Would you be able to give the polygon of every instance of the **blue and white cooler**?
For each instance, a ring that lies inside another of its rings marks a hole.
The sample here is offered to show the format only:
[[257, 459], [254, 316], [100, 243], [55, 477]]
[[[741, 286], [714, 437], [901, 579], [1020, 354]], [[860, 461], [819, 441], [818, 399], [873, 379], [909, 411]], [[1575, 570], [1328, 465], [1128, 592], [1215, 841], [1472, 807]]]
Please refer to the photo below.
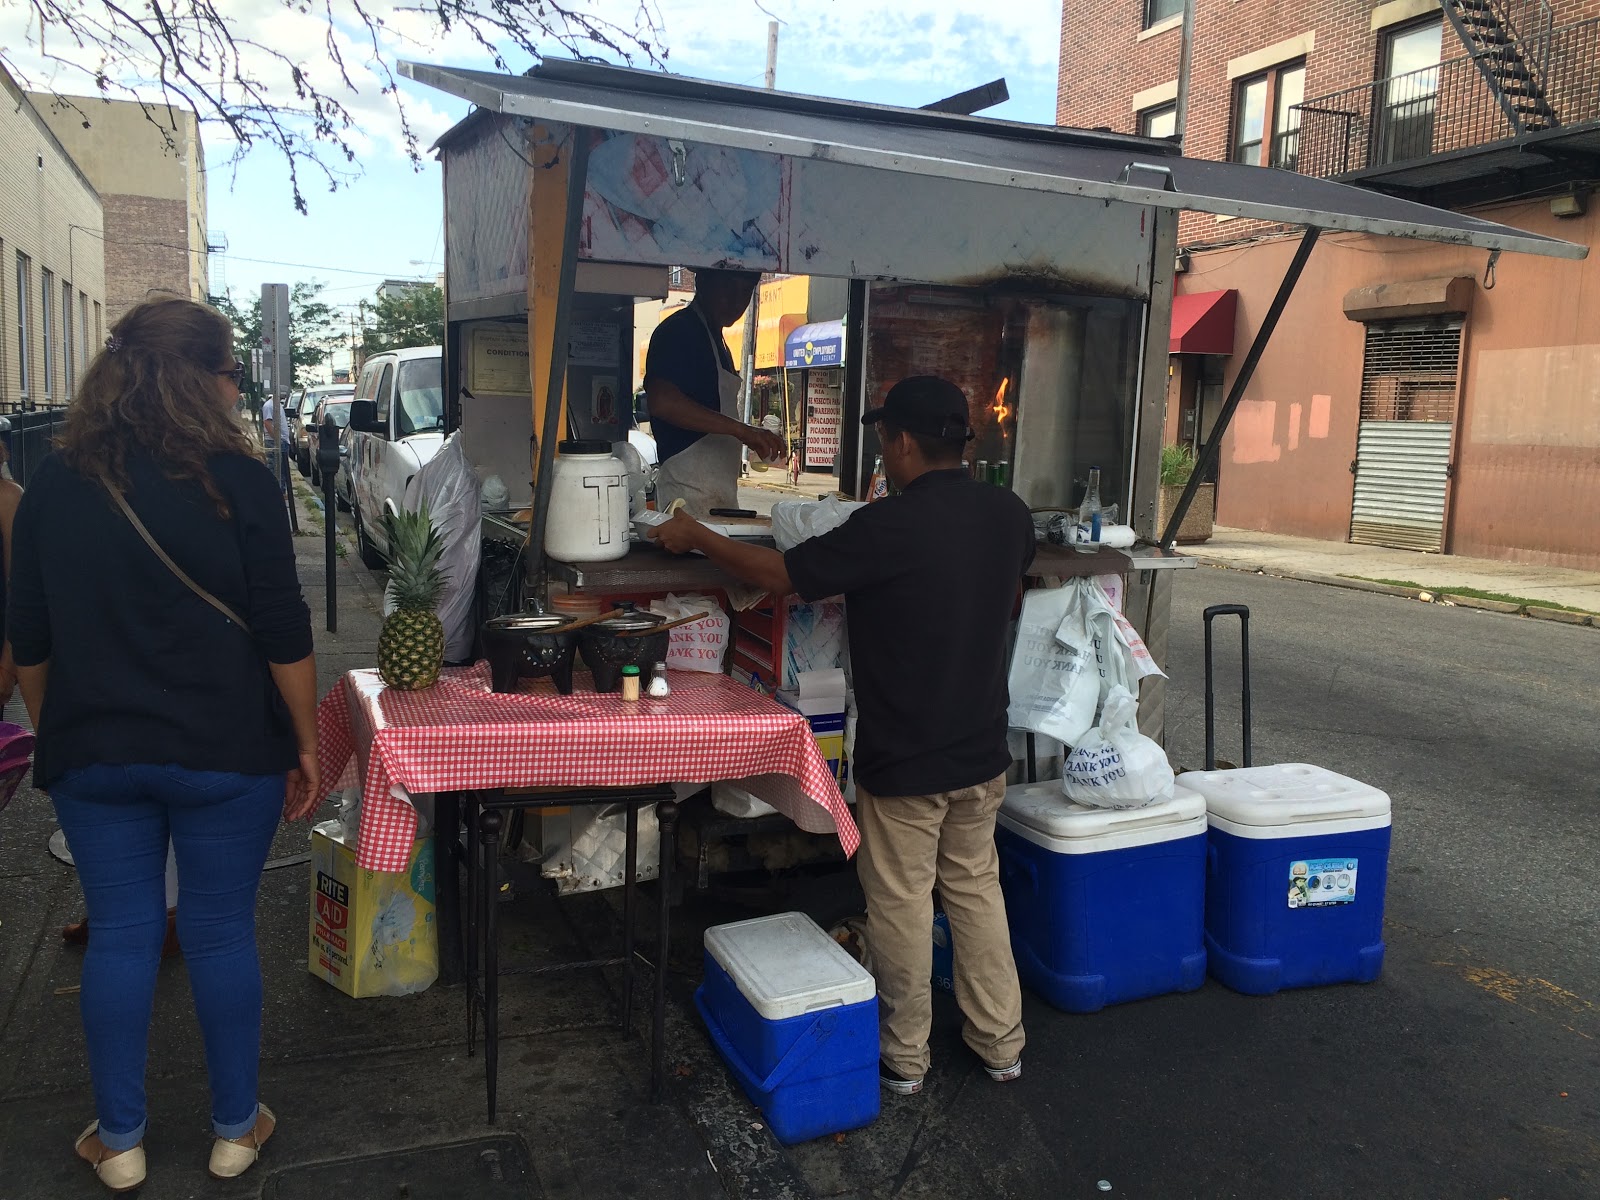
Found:
[[1386, 792], [1311, 764], [1283, 764], [1180, 775], [1177, 783], [1204, 796], [1208, 814], [1209, 848], [1205, 932], [1211, 974], [1230, 988], [1245, 994], [1270, 994], [1286, 988], [1376, 980], [1384, 954], [1382, 924], [1391, 833], [1391, 804]]
[[879, 1037], [875, 982], [872, 976], [811, 919], [800, 913], [785, 913], [709, 928], [704, 935], [704, 980], [694, 998], [712, 1040], [750, 1100], [760, 1109], [780, 1143], [792, 1144], [864, 1126], [876, 1118], [880, 1108]]
[[1106, 1005], [1199, 988], [1204, 981], [1207, 961], [1202, 937], [1206, 846], [1206, 810], [1201, 797], [1179, 785], [1172, 799], [1121, 811], [1084, 806], [1068, 801], [1055, 781], [1010, 786], [998, 818], [996, 838], [1013, 949], [1021, 981], [1056, 1007], [1069, 1012], [1094, 1012]]

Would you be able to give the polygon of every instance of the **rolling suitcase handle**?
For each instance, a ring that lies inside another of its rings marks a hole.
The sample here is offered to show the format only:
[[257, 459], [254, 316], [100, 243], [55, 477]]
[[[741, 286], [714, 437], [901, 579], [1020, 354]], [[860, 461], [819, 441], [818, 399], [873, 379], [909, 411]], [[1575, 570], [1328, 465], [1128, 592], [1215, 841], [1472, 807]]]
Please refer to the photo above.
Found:
[[1204, 703], [1205, 721], [1205, 770], [1216, 770], [1214, 711], [1213, 620], [1218, 616], [1238, 615], [1240, 621], [1242, 748], [1242, 766], [1252, 766], [1251, 739], [1251, 684], [1248, 629], [1249, 611], [1247, 606], [1236, 604], [1212, 605], [1204, 610], [1204, 663], [1205, 685]]

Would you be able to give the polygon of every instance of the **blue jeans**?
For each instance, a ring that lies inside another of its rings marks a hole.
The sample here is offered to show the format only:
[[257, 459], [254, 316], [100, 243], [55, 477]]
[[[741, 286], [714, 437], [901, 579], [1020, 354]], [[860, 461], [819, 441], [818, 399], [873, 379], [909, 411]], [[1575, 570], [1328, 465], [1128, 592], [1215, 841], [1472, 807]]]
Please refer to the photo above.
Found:
[[179, 876], [177, 927], [205, 1046], [215, 1133], [228, 1139], [246, 1135], [255, 1125], [263, 988], [254, 932], [257, 889], [285, 799], [285, 777], [191, 771], [177, 766], [103, 765], [68, 772], [49, 791], [76, 865], [86, 899], [91, 933], [82, 970], [80, 1004], [102, 1143], [115, 1152], [140, 1143], [146, 1127], [145, 1067], [157, 972], [166, 929], [165, 862], [169, 837], [175, 850]]

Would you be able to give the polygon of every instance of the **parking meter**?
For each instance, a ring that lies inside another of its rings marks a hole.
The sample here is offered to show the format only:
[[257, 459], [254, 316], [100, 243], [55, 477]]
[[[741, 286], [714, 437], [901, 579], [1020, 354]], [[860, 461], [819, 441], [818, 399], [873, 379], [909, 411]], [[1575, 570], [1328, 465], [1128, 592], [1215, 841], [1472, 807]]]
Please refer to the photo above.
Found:
[[328, 632], [336, 632], [336, 532], [337, 512], [335, 486], [335, 477], [340, 464], [339, 439], [340, 429], [330, 416], [325, 416], [317, 441], [317, 466], [323, 485], [324, 513], [325, 521], [326, 625]]

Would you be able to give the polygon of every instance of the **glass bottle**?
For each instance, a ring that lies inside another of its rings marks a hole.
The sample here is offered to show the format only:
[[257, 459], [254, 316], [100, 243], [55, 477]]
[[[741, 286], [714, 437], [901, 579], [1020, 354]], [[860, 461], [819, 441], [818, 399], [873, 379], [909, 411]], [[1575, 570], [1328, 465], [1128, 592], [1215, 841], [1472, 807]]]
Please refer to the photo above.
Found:
[[887, 496], [889, 492], [887, 477], [884, 472], [882, 455], [878, 454], [875, 458], [873, 469], [870, 481], [867, 499], [868, 503]]
[[1098, 552], [1101, 535], [1100, 467], [1091, 466], [1088, 485], [1079, 513], [1077, 535], [1074, 541], [1074, 548], [1082, 553], [1094, 554]]

